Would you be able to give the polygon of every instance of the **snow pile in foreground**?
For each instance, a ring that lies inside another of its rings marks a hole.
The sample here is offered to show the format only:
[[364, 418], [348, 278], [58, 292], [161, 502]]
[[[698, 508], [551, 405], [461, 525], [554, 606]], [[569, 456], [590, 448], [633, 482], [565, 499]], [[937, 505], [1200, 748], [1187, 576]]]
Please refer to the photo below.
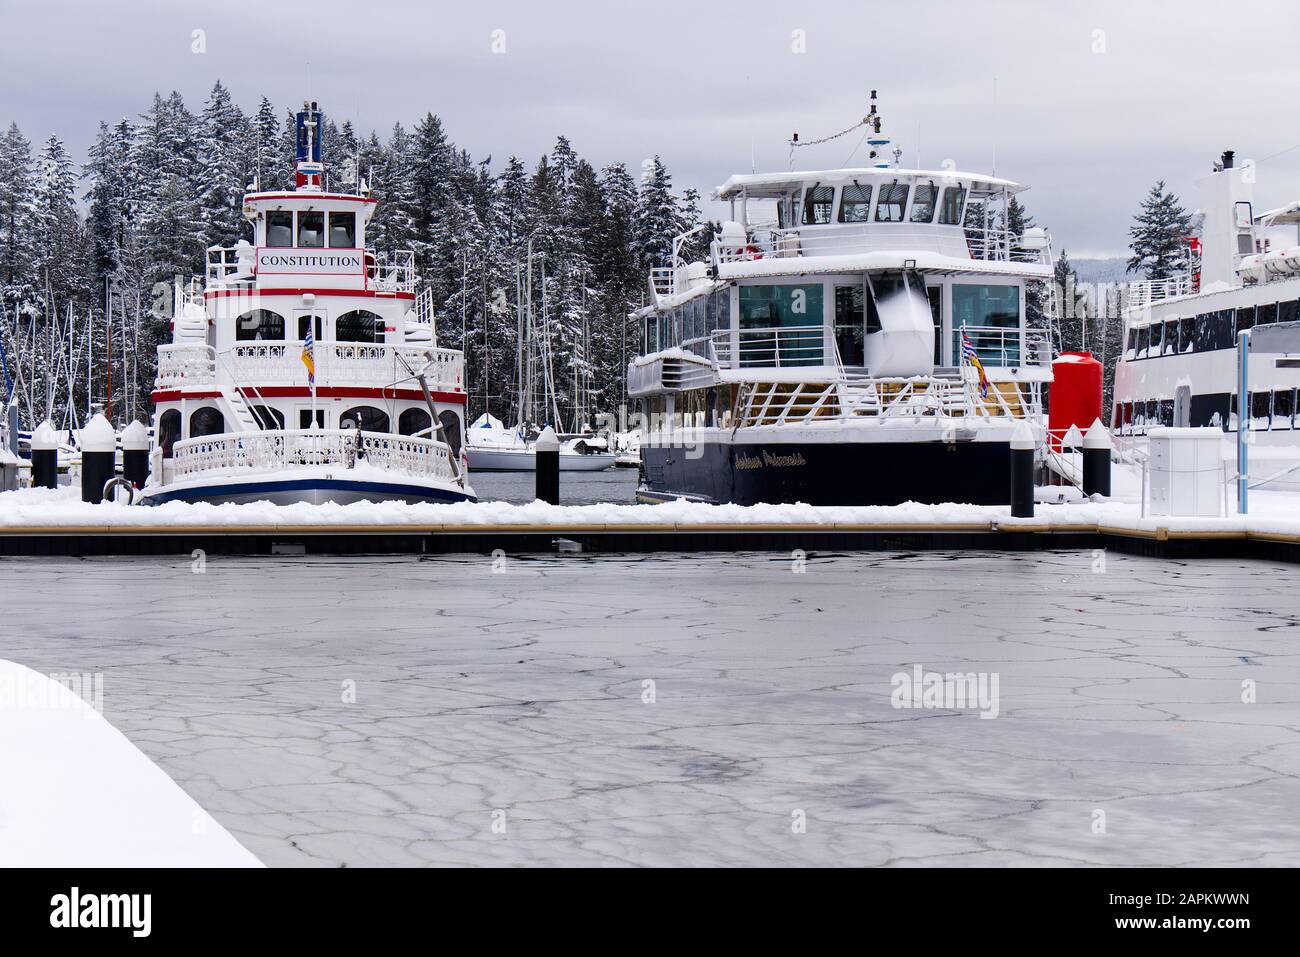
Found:
[[261, 866], [259, 861], [89, 704], [63, 684], [13, 662], [0, 661], [0, 866], [39, 867], [218, 867]]
[[1249, 531], [1300, 535], [1300, 495], [1263, 492], [1252, 494], [1252, 515], [1198, 518], [1141, 515], [1138, 504], [1118, 501], [1039, 504], [1032, 519], [1013, 519], [1007, 506], [906, 503], [898, 506], [714, 505], [677, 501], [656, 505], [609, 504], [553, 506], [537, 501], [522, 505], [494, 502], [416, 505], [394, 502], [312, 505], [274, 505], [269, 502], [215, 505], [174, 502], [152, 507], [81, 503], [77, 490], [65, 487], [56, 490], [34, 489], [0, 494], [0, 530], [25, 528], [200, 527], [220, 530], [224, 528], [341, 526], [394, 528], [425, 526], [493, 527], [508, 526], [725, 526], [768, 525], [991, 526], [1103, 526], [1149, 530], [1160, 528], [1190, 531]]

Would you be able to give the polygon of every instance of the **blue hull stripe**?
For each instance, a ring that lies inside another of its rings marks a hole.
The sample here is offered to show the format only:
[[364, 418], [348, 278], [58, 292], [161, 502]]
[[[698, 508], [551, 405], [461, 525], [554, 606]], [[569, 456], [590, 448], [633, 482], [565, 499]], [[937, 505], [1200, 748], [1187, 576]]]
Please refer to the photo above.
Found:
[[141, 504], [161, 504], [169, 501], [202, 500], [240, 495], [318, 490], [363, 493], [376, 493], [390, 497], [405, 496], [442, 502], [477, 501], [474, 497], [461, 492], [410, 485], [320, 479], [305, 480], [261, 482], [194, 487], [145, 496]]

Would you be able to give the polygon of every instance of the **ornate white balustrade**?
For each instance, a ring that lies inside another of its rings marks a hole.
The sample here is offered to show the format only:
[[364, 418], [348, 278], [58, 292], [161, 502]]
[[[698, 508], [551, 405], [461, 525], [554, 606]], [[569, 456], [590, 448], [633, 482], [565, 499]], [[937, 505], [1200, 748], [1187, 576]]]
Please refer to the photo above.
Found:
[[[314, 346], [317, 385], [382, 387], [403, 380], [403, 388], [419, 388], [411, 374], [427, 367], [427, 380], [431, 390], [463, 390], [463, 355], [455, 350], [376, 344], [326, 342]], [[279, 385], [306, 385], [307, 373], [301, 359], [301, 342], [240, 342], [221, 357], [222, 372], [234, 377], [233, 385], [254, 388]], [[171, 345], [160, 348], [156, 388], [163, 389], [217, 385], [217, 363], [213, 350], [207, 345]]]
[[205, 476], [216, 477], [261, 472], [269, 473], [302, 466], [331, 466], [347, 470], [360, 463], [422, 479], [456, 480], [447, 444], [436, 440], [348, 429], [344, 430], [306, 430], [228, 433], [175, 442], [169, 473], [172, 481]]

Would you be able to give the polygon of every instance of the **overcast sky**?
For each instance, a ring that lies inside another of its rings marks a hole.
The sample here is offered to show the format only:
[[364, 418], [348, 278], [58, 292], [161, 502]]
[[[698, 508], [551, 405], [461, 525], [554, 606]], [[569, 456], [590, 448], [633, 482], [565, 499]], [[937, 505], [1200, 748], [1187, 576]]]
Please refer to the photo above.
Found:
[[[878, 88], [887, 130], [904, 149], [903, 164], [938, 165], [948, 158], [969, 170], [997, 172], [1033, 187], [1023, 198], [1037, 221], [1076, 257], [1122, 253], [1132, 213], [1151, 182], [1164, 177], [1192, 209], [1196, 182], [1225, 147], [1261, 161], [1257, 199], [1265, 209], [1300, 195], [1300, 29], [1298, 3], [1120, 2], [768, 2], [413, 2], [317, 0], [307, 3], [168, 0], [0, 0], [0, 122], [16, 121], [34, 142], [56, 131], [81, 160], [99, 121], [137, 115], [157, 91], [179, 90], [195, 112], [218, 77], [247, 110], [265, 93], [281, 109], [310, 95], [338, 120], [350, 117], [361, 132], [415, 122], [428, 110], [441, 115], [452, 138], [477, 158], [491, 154], [496, 168], [512, 152], [533, 164], [561, 132], [595, 165], [662, 154], [680, 188], [693, 184], [706, 193], [733, 172], [787, 169], [791, 131], [811, 140], [847, 127], [865, 112], [868, 90]], [[796, 168], [840, 167], [858, 142], [857, 135], [797, 153]], [[192, 53], [194, 30], [205, 30], [206, 53]], [[492, 52], [497, 30], [504, 31], [504, 53]]]

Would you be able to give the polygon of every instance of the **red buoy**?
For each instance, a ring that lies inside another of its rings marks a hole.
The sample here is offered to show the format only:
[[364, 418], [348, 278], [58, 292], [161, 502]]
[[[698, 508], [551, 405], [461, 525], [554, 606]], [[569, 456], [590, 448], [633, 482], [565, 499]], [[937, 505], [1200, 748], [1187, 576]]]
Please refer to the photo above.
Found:
[[1049, 393], [1048, 428], [1052, 450], [1061, 450], [1061, 440], [1072, 425], [1077, 426], [1083, 434], [1101, 414], [1103, 387], [1103, 365], [1088, 352], [1065, 352], [1052, 362], [1053, 380]]

